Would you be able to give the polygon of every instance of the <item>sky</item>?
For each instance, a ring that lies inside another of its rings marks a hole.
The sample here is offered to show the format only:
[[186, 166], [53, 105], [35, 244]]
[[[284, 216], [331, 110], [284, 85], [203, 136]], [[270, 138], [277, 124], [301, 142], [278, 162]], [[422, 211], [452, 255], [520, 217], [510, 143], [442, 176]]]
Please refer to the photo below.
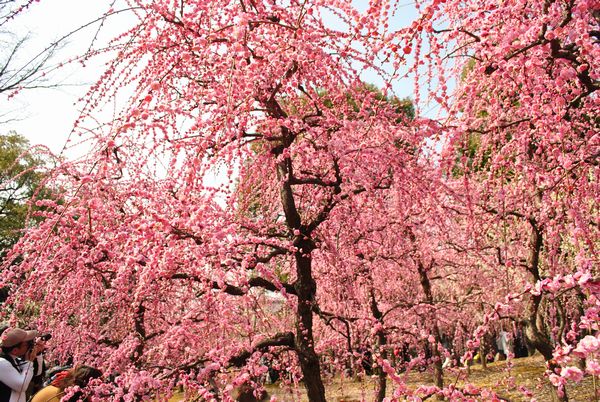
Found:
[[[9, 100], [5, 97], [0, 98], [2, 114], [8, 113], [11, 121], [2, 125], [3, 132], [14, 131], [27, 137], [31, 144], [42, 144], [50, 148], [53, 153], [63, 155], [71, 158], [76, 157], [70, 149], [63, 150], [74, 122], [78, 115], [77, 100], [85, 94], [90, 84], [96, 81], [103, 70], [101, 61], [94, 61], [83, 67], [78, 63], [61, 69], [49, 76], [49, 82], [60, 83], [57, 87], [27, 90]], [[15, 20], [9, 29], [18, 35], [30, 35], [23, 57], [31, 57], [57, 39], [96, 19], [112, 5], [116, 0], [46, 0], [35, 3], [32, 8]], [[94, 24], [72, 36], [54, 58], [55, 63], [85, 52], [100, 24]], [[105, 40], [126, 29], [130, 22], [125, 15], [110, 19], [102, 28], [99, 41]], [[415, 12], [411, 2], [407, 0], [406, 5], [400, 8], [393, 23], [404, 27], [414, 18]], [[410, 96], [412, 88], [409, 82], [399, 82], [394, 85], [396, 92], [400, 97]], [[367, 0], [354, 0], [355, 5], [362, 9]], [[377, 84], [375, 78], [366, 73], [365, 80]], [[119, 7], [117, 0], [114, 9]]]
[[[56, 154], [61, 153], [78, 113], [77, 101], [85, 94], [90, 84], [96, 81], [102, 71], [102, 61], [91, 61], [84, 67], [79, 63], [59, 69], [55, 72], [48, 75], [48, 82], [57, 83], [57, 87], [26, 90], [9, 100], [5, 96], [0, 98], [3, 120], [10, 120], [2, 126], [3, 132], [14, 131], [27, 137], [31, 144], [42, 144], [47, 146]], [[17, 19], [7, 29], [20, 36], [29, 35], [21, 56], [22, 60], [33, 57], [54, 41], [96, 19], [109, 8], [110, 2], [106, 0], [48, 0], [37, 3]], [[89, 27], [78, 32], [65, 42], [64, 46], [56, 53], [51, 64], [56, 64], [84, 52], [89, 46], [100, 24], [96, 23]], [[103, 40], [123, 29], [125, 20], [117, 18], [102, 28], [99, 40]]]

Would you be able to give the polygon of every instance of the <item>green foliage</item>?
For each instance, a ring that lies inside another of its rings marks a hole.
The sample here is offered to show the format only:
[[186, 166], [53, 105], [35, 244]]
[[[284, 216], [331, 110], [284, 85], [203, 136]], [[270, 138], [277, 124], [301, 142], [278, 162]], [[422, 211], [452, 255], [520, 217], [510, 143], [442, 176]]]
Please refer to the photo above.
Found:
[[[400, 115], [410, 120], [414, 119], [415, 115], [415, 111], [413, 102], [409, 98], [405, 98], [401, 99], [395, 96], [386, 96], [375, 84], [364, 83], [364, 91], [374, 94], [376, 100], [387, 103], [394, 107], [395, 112]], [[358, 107], [355, 101], [349, 98], [349, 102], [354, 105], [355, 110], [358, 111]], [[400, 118], [398, 123], [401, 123]]]
[[[396, 113], [401, 116], [397, 121], [398, 124], [402, 123], [404, 119], [412, 120], [415, 116], [415, 112], [414, 105], [411, 99], [407, 98], [401, 99], [395, 96], [386, 96], [375, 84], [365, 83], [359, 89], [357, 93], [372, 94], [377, 101], [391, 105]], [[349, 93], [345, 96], [347, 101], [355, 113], [359, 113], [361, 108], [360, 99], [355, 99], [353, 95]], [[333, 104], [326, 91], [322, 90], [318, 92], [324, 106], [328, 108], [332, 108]]]
[[465, 143], [457, 147], [456, 152], [455, 164], [452, 168], [452, 177], [459, 177], [465, 174], [462, 162], [463, 157], [466, 157], [466, 166], [469, 171], [476, 172], [487, 170], [489, 166], [489, 162], [492, 152], [490, 148], [481, 151], [481, 134], [472, 132], [473, 133], [469, 133]]
[[6, 135], [0, 135], [0, 256], [4, 255], [9, 248], [13, 246], [20, 237], [27, 223], [29, 208], [28, 202], [34, 195], [38, 198], [45, 198], [49, 195], [47, 190], [40, 187], [44, 177], [41, 170], [47, 165], [44, 159], [28, 151], [30, 147], [29, 141], [21, 135], [12, 132]]
[[[364, 82], [357, 92], [360, 94], [372, 94], [376, 100], [390, 105], [394, 107], [394, 111], [400, 116], [397, 121], [399, 125], [405, 120], [411, 120], [415, 118], [415, 110], [413, 102], [410, 98], [399, 98], [395, 96], [386, 96], [376, 85]], [[334, 105], [326, 90], [320, 89], [316, 91], [324, 108], [332, 109]], [[355, 113], [361, 112], [361, 104], [360, 99], [355, 99], [355, 95], [351, 93], [346, 93], [346, 101]], [[285, 99], [279, 99], [279, 102], [290, 115], [295, 115], [299, 114], [298, 109], [290, 102]], [[300, 99], [300, 103], [304, 105], [310, 103], [309, 98], [303, 95]]]
[[474, 58], [470, 58], [464, 66], [460, 77], [461, 81], [464, 81], [469, 73], [471, 73], [475, 67], [476, 63], [476, 61]]

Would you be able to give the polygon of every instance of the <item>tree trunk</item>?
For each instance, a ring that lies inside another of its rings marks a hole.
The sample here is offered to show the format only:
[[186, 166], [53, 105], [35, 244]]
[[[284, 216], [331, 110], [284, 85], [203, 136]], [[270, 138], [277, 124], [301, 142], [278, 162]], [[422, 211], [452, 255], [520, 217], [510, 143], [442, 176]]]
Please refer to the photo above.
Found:
[[[433, 321], [433, 337], [435, 340], [435, 344], [431, 345], [431, 359], [433, 363], [433, 384], [439, 388], [444, 388], [444, 371], [442, 368], [442, 356], [438, 348], [441, 343], [442, 338], [440, 335], [440, 331], [437, 325], [435, 314], [432, 314], [431, 320]], [[431, 291], [431, 283], [427, 274], [427, 271], [420, 260], [418, 263], [419, 275], [421, 282], [421, 286], [425, 295], [425, 299], [430, 305], [434, 305], [433, 295]]]
[[297, 281], [295, 286], [298, 294], [297, 310], [296, 339], [296, 348], [299, 361], [303, 376], [305, 388], [310, 402], [325, 402], [325, 389], [322, 381], [319, 358], [314, 349], [313, 326], [313, 305], [316, 292], [316, 284], [312, 276], [311, 267], [311, 258], [307, 249], [310, 245], [308, 240], [305, 240], [300, 243], [299, 251], [295, 255], [296, 261]]
[[[378, 366], [377, 369], [377, 374], [378, 378], [377, 383], [377, 388], [376, 401], [378, 402], [382, 402], [385, 398], [386, 394], [387, 376], [383, 369], [382, 368]], [[382, 353], [382, 358], [386, 358], [383, 355]]]
[[[436, 314], [433, 310], [435, 303], [432, 291], [430, 279], [428, 273], [428, 269], [430, 269], [434, 266], [434, 261], [433, 259], [427, 269], [424, 265], [422, 260], [419, 256], [415, 261], [417, 265], [417, 269], [422, 290], [425, 296], [425, 301], [431, 306], [431, 310], [429, 312], [430, 319], [433, 324], [432, 333], [435, 343], [432, 347], [433, 375], [433, 384], [439, 388], [444, 388], [443, 377], [442, 358], [438, 346], [441, 345], [441, 336], [437, 322]], [[409, 231], [408, 235], [414, 246], [416, 243], [416, 237], [412, 231]]]
[[[434, 313], [432, 313], [431, 318], [433, 322], [433, 330], [432, 330], [435, 341], [435, 343], [432, 347], [433, 375], [433, 384], [439, 388], [444, 388], [443, 375], [443, 370], [442, 366], [443, 364], [440, 352], [437, 346], [441, 344], [441, 338], [436, 318]], [[431, 285], [427, 271], [420, 259], [417, 262], [418, 271], [421, 285], [423, 291], [427, 302], [432, 306], [434, 305], [434, 301], [431, 288]]]
[[[529, 308], [529, 319], [525, 322], [526, 326], [525, 334], [528, 343], [534, 346], [542, 355], [547, 363], [550, 370], [553, 371], [557, 366], [553, 361], [553, 352], [554, 348], [550, 338], [547, 334], [544, 325], [544, 318], [542, 314], [541, 307], [543, 300], [543, 294], [531, 296], [531, 302]], [[540, 256], [543, 245], [543, 237], [542, 230], [534, 217], [529, 217], [528, 221], [531, 227], [531, 231], [529, 243], [528, 268], [535, 282], [542, 280], [539, 269], [540, 261]], [[561, 396], [553, 385], [552, 392], [558, 401], [563, 402], [568, 402], [568, 397], [565, 389]], [[539, 193], [536, 195], [541, 203], [541, 197]]]
[[[311, 253], [315, 247], [314, 241], [302, 234], [295, 237], [294, 244], [297, 250], [294, 254], [297, 279], [294, 286], [297, 293], [296, 342], [296, 350], [309, 402], [325, 402], [325, 389], [322, 381], [319, 358], [314, 349], [313, 324], [313, 307], [315, 303], [316, 289], [316, 283], [312, 275], [312, 260]], [[280, 196], [288, 228], [292, 233], [297, 230], [303, 231], [301, 218], [296, 205], [291, 185], [287, 179], [291, 170], [291, 162], [288, 158], [277, 164], [277, 177], [283, 181], [280, 190]], [[282, 128], [282, 133], [291, 142], [289, 130]]]
[[[551, 342], [537, 326], [536, 322], [532, 322], [529, 320], [526, 324], [526, 330], [525, 332], [528, 343], [534, 346], [536, 350], [540, 352], [548, 364], [549, 369], [552, 371], [559, 367], [553, 362], [553, 346]], [[557, 387], [551, 386], [553, 395], [557, 401], [564, 402], [568, 402], [568, 397], [565, 389], [562, 396], [559, 397]], [[539, 295], [533, 298], [536, 299], [541, 297]], [[535, 301], [533, 305], [536, 305]]]
[[481, 365], [483, 369], [487, 369], [487, 353], [484, 339], [481, 339], [480, 345], [479, 348], [479, 352], [481, 363]]
[[440, 388], [444, 388], [442, 361], [441, 356], [437, 347], [437, 345], [434, 345], [433, 350], [433, 359], [434, 365], [433, 369], [434, 369], [433, 377], [434, 385]]
[[[382, 402], [384, 399], [386, 394], [387, 376], [381, 365], [377, 364], [376, 373], [378, 378], [377, 385], [376, 402]], [[383, 315], [379, 308], [375, 296], [374, 288], [370, 288], [370, 302], [371, 312], [374, 318], [382, 325]], [[387, 344], [387, 338], [383, 330], [377, 332], [377, 347], [382, 360], [387, 358], [387, 352], [385, 348]]]

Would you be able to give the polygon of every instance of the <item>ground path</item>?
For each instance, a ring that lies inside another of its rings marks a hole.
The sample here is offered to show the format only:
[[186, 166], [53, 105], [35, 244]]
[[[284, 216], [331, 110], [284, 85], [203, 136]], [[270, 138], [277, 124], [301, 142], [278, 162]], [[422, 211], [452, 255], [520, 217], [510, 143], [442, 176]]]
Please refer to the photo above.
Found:
[[[478, 387], [484, 387], [493, 389], [502, 397], [510, 401], [531, 401], [533, 397], [538, 402], [551, 402], [550, 384], [544, 376], [545, 366], [541, 355], [531, 357], [512, 360], [512, 366], [508, 366], [506, 361], [490, 363], [485, 371], [478, 365], [473, 366], [468, 379]], [[375, 380], [369, 377], [354, 379], [335, 377], [327, 380], [327, 400], [333, 402], [348, 402], [373, 401], [375, 388]], [[592, 378], [588, 376], [579, 384], [570, 384], [567, 389], [569, 397], [571, 402], [594, 402], [594, 386]], [[308, 401], [302, 389], [298, 391], [287, 389], [276, 384], [267, 386], [268, 392], [280, 402], [304, 402]], [[408, 375], [407, 383], [410, 388], [432, 384], [430, 372], [415, 372]], [[459, 387], [465, 382], [467, 374], [465, 370], [446, 370], [444, 380], [448, 383], [454, 383]], [[532, 392], [533, 396], [528, 397], [523, 391], [523, 387]], [[388, 396], [392, 395], [391, 385], [388, 381]], [[172, 397], [171, 402], [180, 401], [181, 397]]]
[[[539, 402], [548, 402], [552, 401], [549, 382], [544, 377], [545, 366], [542, 357], [538, 355], [537, 356], [512, 360], [512, 367], [509, 373], [506, 361], [502, 361], [488, 364], [488, 368], [484, 370], [478, 365], [472, 367], [469, 378], [476, 386], [492, 388], [501, 396], [511, 401], [531, 401], [531, 397], [527, 397], [519, 388], [525, 387], [533, 393], [533, 397]], [[375, 380], [370, 378], [354, 381], [347, 379], [334, 378], [329, 381], [327, 388], [327, 400], [333, 402], [373, 401], [375, 387]], [[592, 377], [586, 377], [582, 384], [571, 384], [567, 389], [571, 402], [594, 402]], [[269, 386], [269, 392], [277, 397], [279, 402], [304, 402], [308, 400], [304, 394], [293, 394], [289, 390], [281, 389], [276, 386]], [[411, 389], [423, 384], [428, 385], [432, 383], [430, 374], [416, 372], [408, 375], [408, 384]], [[458, 373], [445, 371], [445, 381], [455, 383], [459, 386], [464, 383], [464, 378], [458, 378]], [[510, 376], [514, 377], [514, 385], [510, 384]], [[467, 372], [463, 372], [459, 377], [464, 377]]]

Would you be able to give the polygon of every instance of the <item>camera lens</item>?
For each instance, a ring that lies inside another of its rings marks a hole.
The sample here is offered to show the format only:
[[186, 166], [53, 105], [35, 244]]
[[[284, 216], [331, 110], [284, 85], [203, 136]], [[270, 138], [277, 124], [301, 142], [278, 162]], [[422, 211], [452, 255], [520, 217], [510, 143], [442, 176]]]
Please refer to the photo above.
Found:
[[49, 341], [47, 340], [51, 339], [52, 335], [50, 334], [44, 334], [40, 336], [40, 339], [44, 341]]

